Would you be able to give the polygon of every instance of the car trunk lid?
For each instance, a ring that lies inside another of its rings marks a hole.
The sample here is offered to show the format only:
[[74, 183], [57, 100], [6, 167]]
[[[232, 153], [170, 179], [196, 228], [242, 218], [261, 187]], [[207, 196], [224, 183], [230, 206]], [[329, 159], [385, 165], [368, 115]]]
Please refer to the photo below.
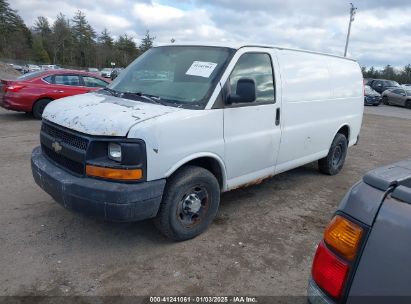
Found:
[[375, 169], [369, 172], [365, 175], [363, 179], [365, 183], [369, 185], [379, 189], [383, 191], [387, 191], [391, 187], [404, 186], [411, 187], [411, 160], [405, 160], [393, 164]]

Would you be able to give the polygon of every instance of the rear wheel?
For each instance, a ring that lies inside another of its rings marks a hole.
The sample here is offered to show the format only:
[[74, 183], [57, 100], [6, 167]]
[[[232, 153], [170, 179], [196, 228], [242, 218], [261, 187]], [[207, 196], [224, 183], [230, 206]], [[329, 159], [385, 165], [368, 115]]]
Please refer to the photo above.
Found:
[[41, 119], [42, 117], [43, 112], [45, 108], [52, 100], [50, 99], [39, 99], [35, 104], [32, 111], [33, 115], [36, 119]]
[[319, 160], [318, 163], [320, 172], [330, 175], [334, 175], [340, 172], [344, 164], [347, 152], [348, 144], [347, 138], [342, 133], [337, 133], [333, 141], [328, 154], [325, 158]]
[[406, 108], [411, 109], [411, 100], [407, 100], [405, 104]]
[[220, 198], [220, 188], [217, 180], [211, 172], [203, 168], [194, 166], [186, 166], [169, 179], [167, 183], [160, 209], [157, 216], [154, 220], [155, 225], [164, 235], [174, 240], [181, 241], [191, 239], [205, 231], [217, 214]]

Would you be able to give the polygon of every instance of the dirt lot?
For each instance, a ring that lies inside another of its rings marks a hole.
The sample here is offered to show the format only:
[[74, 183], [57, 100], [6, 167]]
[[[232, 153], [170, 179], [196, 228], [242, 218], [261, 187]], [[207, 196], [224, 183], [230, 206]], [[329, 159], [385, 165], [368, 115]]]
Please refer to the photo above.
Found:
[[5, 63], [0, 62], [0, 79], [14, 79], [19, 76], [22, 74], [20, 73], [12, 68], [12, 67]]
[[193, 240], [181, 243], [170, 242], [157, 232], [150, 221], [127, 224], [108, 223], [74, 215], [58, 205], [33, 182], [30, 169], [30, 152], [37, 145], [40, 123], [27, 115], [0, 110], [0, 173], [0, 295], [226, 295], [304, 295], [312, 257], [323, 230], [347, 189], [363, 175], [367, 170], [402, 159], [411, 157], [410, 125], [411, 121], [406, 119], [365, 114], [360, 144], [350, 150], [346, 164], [342, 173], [334, 177], [325, 176], [318, 173], [316, 164], [311, 164], [277, 176], [260, 185], [223, 194], [219, 215], [207, 232]]

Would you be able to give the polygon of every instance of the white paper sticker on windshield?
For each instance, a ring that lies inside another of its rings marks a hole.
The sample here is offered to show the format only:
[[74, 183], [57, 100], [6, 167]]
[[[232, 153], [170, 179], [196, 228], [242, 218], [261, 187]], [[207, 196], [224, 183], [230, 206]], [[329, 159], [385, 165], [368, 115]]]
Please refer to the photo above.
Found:
[[198, 76], [202, 77], [209, 78], [211, 74], [217, 65], [218, 64], [210, 62], [194, 61], [193, 63], [188, 70], [187, 69], [186, 75]]

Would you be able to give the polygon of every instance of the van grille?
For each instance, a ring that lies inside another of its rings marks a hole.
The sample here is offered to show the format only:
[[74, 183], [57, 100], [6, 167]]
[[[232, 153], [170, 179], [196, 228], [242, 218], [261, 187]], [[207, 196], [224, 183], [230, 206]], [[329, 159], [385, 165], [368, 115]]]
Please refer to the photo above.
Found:
[[[84, 160], [90, 139], [84, 137], [80, 134], [60, 127], [54, 126], [43, 120], [41, 128], [40, 138], [42, 150], [45, 156], [61, 167], [75, 174], [84, 176], [85, 172], [85, 162], [80, 160], [80, 159]], [[58, 143], [64, 146], [63, 150], [55, 151], [53, 144]]]
[[86, 139], [76, 135], [67, 132], [50, 125], [43, 122], [41, 128], [43, 132], [60, 141], [78, 149], [85, 151], [87, 150], [88, 142], [90, 142]]
[[42, 145], [42, 150], [43, 152], [48, 158], [62, 167], [74, 173], [79, 175], [83, 175], [84, 173], [84, 165], [81, 163], [77, 162], [65, 157], [65, 156], [55, 153], [55, 152], [44, 145]]

